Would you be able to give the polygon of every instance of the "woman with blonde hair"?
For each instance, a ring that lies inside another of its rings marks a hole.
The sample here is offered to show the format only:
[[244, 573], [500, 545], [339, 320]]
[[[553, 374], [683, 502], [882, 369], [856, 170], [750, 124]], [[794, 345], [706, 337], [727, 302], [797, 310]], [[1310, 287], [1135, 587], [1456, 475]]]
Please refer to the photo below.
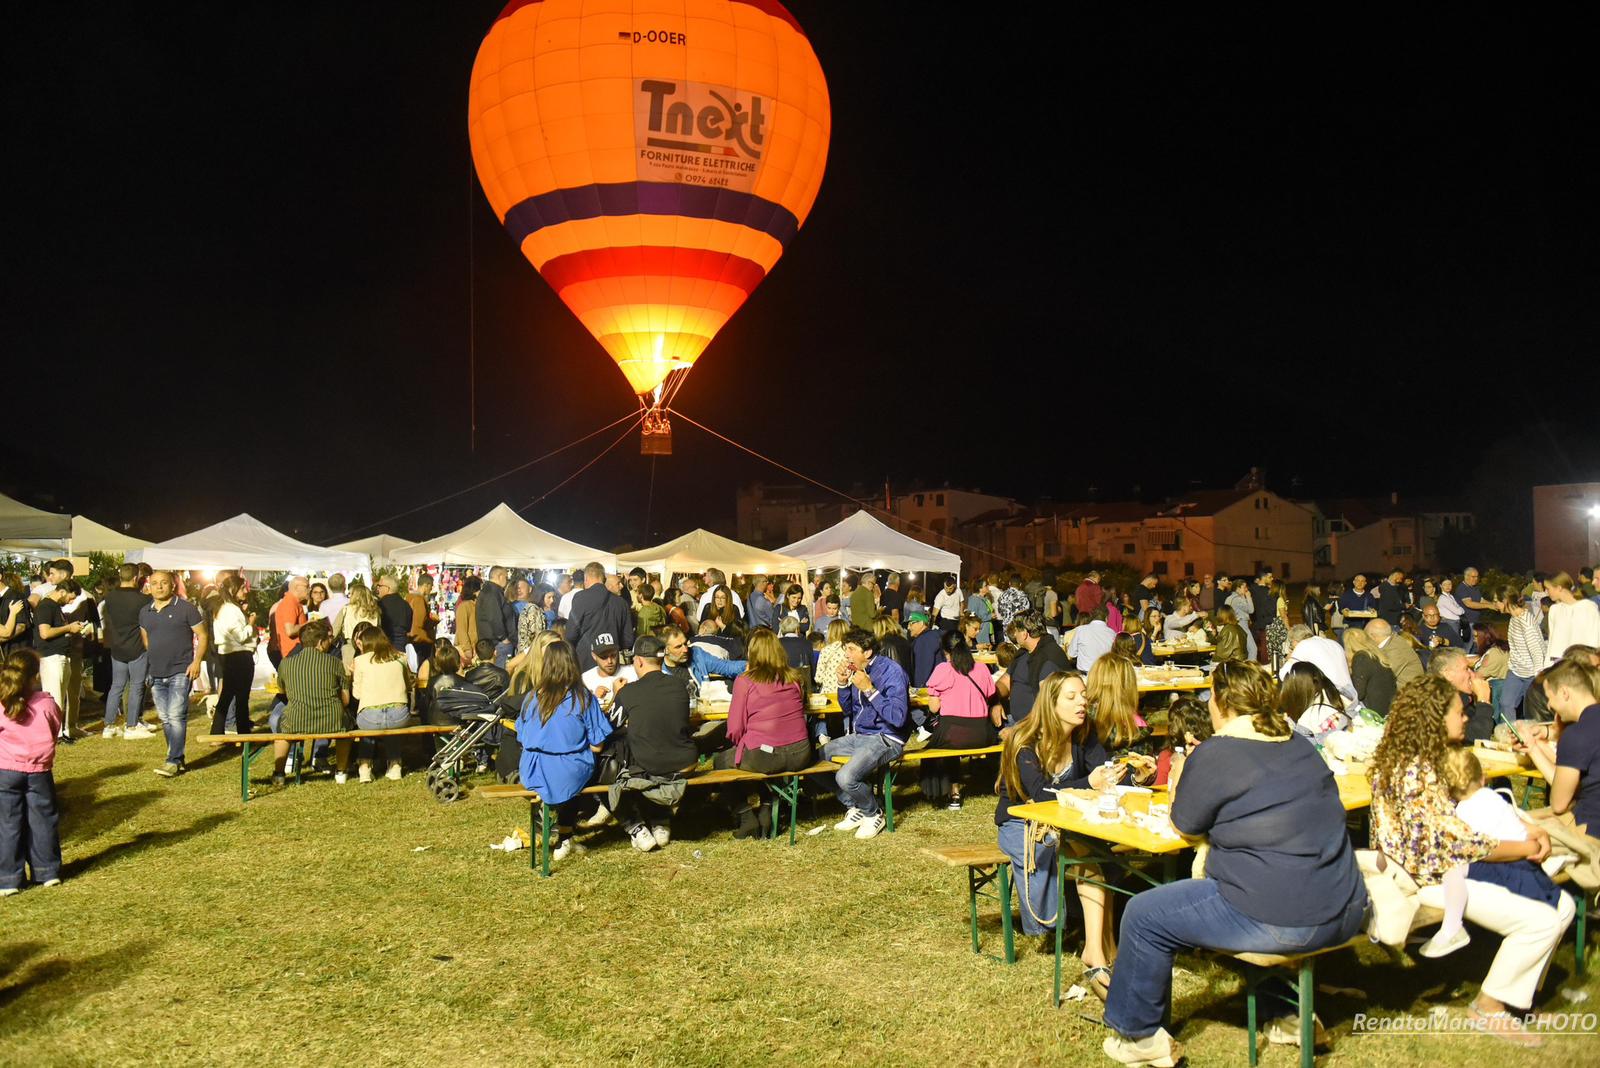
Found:
[[[1056, 929], [1057, 840], [1054, 833], [1029, 835], [1029, 823], [1010, 814], [1013, 805], [1052, 800], [1057, 790], [1099, 789], [1124, 777], [1124, 765], [1107, 766], [1108, 757], [1089, 715], [1086, 681], [1081, 672], [1058, 671], [1044, 679], [1030, 712], [1006, 733], [997, 788], [996, 820], [999, 846], [1009, 856], [1022, 901], [1022, 929], [1026, 935], [1041, 935]], [[1088, 985], [1104, 998], [1117, 945], [1105, 888], [1079, 880], [1077, 888], [1085, 919], [1084, 963]], [[1080, 868], [1086, 878], [1101, 880], [1098, 869]]]
[[1087, 694], [1096, 733], [1107, 751], [1113, 753], [1126, 750], [1144, 738], [1148, 726], [1138, 713], [1139, 694], [1136, 671], [1132, 661], [1107, 654], [1095, 662], [1087, 677]]
[[[404, 726], [410, 718], [410, 700], [414, 679], [403, 654], [395, 649], [381, 626], [368, 623], [357, 629], [354, 637], [361, 650], [354, 660], [351, 678], [351, 690], [358, 703], [357, 726], [361, 730], [382, 731]], [[372, 782], [372, 765], [379, 744], [376, 739], [362, 738], [358, 747], [358, 769], [360, 782]], [[403, 773], [397, 745], [385, 743], [385, 754], [388, 765], [387, 778], [398, 781]]]
[[1115, 1033], [1102, 1046], [1112, 1058], [1127, 1064], [1174, 1064], [1183, 1051], [1162, 1026], [1169, 1007], [1173, 960], [1178, 951], [1200, 947], [1235, 953], [1307, 952], [1347, 942], [1361, 929], [1368, 899], [1345, 826], [1345, 813], [1334, 777], [1318, 751], [1276, 711], [1276, 683], [1261, 665], [1226, 662], [1215, 670], [1209, 710], [1215, 733], [1186, 758], [1173, 760], [1169, 778], [1172, 826], [1188, 838], [1208, 837], [1210, 845], [1203, 876], [1170, 883], [1134, 895], [1123, 912], [1119, 960], [1103, 1018]]
[[381, 626], [381, 612], [371, 591], [364, 583], [350, 586], [347, 602], [333, 622], [333, 635], [341, 644], [341, 659], [346, 672], [350, 671], [357, 653], [354, 636], [363, 624]]
[[1396, 692], [1397, 685], [1393, 671], [1383, 663], [1378, 646], [1361, 628], [1351, 627], [1344, 631], [1342, 642], [1350, 669], [1351, 679], [1361, 706], [1382, 714], [1387, 714]]

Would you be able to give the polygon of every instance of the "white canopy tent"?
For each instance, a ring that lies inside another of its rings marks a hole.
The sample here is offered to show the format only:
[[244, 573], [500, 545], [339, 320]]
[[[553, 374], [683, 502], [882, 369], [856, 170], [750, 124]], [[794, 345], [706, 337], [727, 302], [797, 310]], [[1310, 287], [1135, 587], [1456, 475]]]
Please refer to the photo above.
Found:
[[76, 556], [91, 552], [114, 553], [126, 553], [148, 547], [152, 542], [122, 533], [82, 516], [73, 516], [72, 521], [71, 550]]
[[719, 568], [730, 574], [794, 575], [803, 578], [807, 564], [803, 559], [746, 545], [701, 529], [695, 529], [678, 538], [658, 546], [617, 555], [618, 569], [637, 567], [660, 574], [664, 580], [673, 574], [699, 574], [709, 567]]
[[818, 533], [777, 550], [780, 554], [802, 558], [811, 570], [851, 569], [856, 570], [932, 571], [959, 575], [961, 564], [959, 555], [927, 545], [891, 528], [863, 510]]
[[22, 555], [54, 554], [65, 553], [72, 534], [72, 519], [70, 515], [48, 512], [0, 494], [0, 551]]
[[331, 547], [336, 550], [363, 554], [369, 557], [374, 568], [394, 564], [393, 555], [397, 551], [415, 546], [416, 542], [386, 534], [379, 534], [374, 536], [339, 544]]
[[240, 568], [253, 571], [278, 571], [326, 573], [341, 572], [368, 573], [371, 565], [366, 555], [326, 548], [299, 541], [270, 527], [246, 513], [202, 529], [126, 553], [127, 562], [147, 563], [156, 568], [214, 570]]
[[616, 567], [616, 555], [561, 538], [526, 521], [505, 503], [501, 503], [484, 516], [454, 532], [391, 553], [390, 557], [397, 564], [438, 564], [452, 566], [486, 566], [499, 565], [522, 568], [569, 568], [597, 561], [610, 570]]

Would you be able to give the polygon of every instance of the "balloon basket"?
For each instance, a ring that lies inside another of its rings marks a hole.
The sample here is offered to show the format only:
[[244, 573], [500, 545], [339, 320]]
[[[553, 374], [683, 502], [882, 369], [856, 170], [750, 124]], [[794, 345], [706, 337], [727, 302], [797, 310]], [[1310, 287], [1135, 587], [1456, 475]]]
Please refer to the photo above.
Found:
[[657, 410], [647, 410], [641, 425], [640, 454], [651, 456], [672, 456], [672, 440], [671, 425], [665, 414]]

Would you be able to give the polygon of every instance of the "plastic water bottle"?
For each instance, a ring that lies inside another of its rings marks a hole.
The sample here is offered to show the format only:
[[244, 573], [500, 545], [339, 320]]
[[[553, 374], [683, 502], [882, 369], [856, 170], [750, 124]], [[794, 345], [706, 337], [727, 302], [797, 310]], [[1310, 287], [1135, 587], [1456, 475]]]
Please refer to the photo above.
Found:
[[1115, 767], [1113, 762], [1108, 761], [1102, 765], [1103, 779], [1098, 795], [1097, 812], [1102, 819], [1116, 819], [1120, 812], [1120, 799], [1114, 779]]

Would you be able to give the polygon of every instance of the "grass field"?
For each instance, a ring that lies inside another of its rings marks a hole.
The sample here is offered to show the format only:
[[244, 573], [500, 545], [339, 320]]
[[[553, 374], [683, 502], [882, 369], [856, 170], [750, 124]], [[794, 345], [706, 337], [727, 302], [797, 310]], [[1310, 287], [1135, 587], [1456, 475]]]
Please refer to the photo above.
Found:
[[[56, 767], [66, 864], [65, 885], [0, 901], [0, 1065], [276, 1063], [529, 1064], [1104, 1064], [1096, 1000], [1049, 1009], [1051, 958], [1019, 938], [1022, 959], [1012, 968], [970, 953], [964, 876], [920, 854], [929, 845], [992, 842], [992, 795], [974, 796], [960, 813], [932, 809], [905, 793], [901, 830], [868, 843], [829, 831], [788, 845], [730, 840], [723, 820], [693, 790], [666, 850], [639, 856], [610, 828], [545, 881], [528, 870], [527, 855], [486, 848], [527, 818], [522, 802], [435, 804], [417, 772], [397, 782], [336, 786], [325, 778], [275, 791], [260, 759], [256, 801], [239, 805], [236, 749], [213, 755], [191, 741], [192, 772], [171, 782], [153, 776], [163, 743], [94, 738], [61, 750]], [[1373, 950], [1335, 955], [1318, 970], [1322, 982], [1363, 992], [1318, 995], [1319, 1012], [1335, 1037], [1326, 1064], [1600, 1063], [1600, 1038], [1553, 1039], [1541, 1054], [1516, 1051], [1489, 1037], [1352, 1037], [1351, 1015], [1464, 1006], [1485, 971], [1496, 940], [1485, 934], [1453, 958], [1421, 965]], [[1179, 958], [1175, 1014], [1193, 1066], [1244, 1063], [1244, 1005], [1233, 973], [1200, 960]], [[1560, 989], [1598, 991], [1600, 983], [1575, 981], [1570, 932], [1544, 989], [1551, 1009], [1570, 1007]], [[1297, 1064], [1292, 1047], [1265, 1050], [1263, 1065]], [[985, 912], [986, 948], [999, 949], [998, 917]], [[839, 818], [827, 801], [804, 830]]]

